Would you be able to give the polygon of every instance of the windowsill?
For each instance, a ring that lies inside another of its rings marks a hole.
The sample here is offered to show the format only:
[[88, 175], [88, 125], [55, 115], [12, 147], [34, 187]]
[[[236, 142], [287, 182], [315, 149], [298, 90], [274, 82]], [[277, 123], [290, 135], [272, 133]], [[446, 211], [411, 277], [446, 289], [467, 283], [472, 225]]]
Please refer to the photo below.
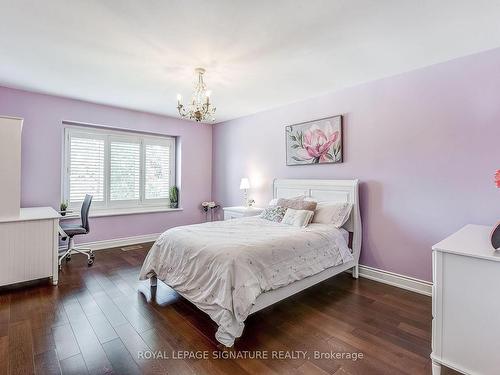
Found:
[[[89, 213], [89, 218], [100, 217], [117, 216], [149, 213], [172, 212], [183, 211], [183, 208], [153, 207], [142, 207], [138, 208], [119, 208], [107, 210], [97, 210]], [[80, 216], [79, 212], [75, 211], [60, 218], [62, 220], [78, 219]]]

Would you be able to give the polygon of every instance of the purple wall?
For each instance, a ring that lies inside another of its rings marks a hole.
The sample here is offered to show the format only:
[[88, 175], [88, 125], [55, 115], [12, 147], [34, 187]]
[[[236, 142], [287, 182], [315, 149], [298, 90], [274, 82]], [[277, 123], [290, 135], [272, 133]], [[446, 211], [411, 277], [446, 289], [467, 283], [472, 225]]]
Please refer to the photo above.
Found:
[[[361, 182], [361, 206], [364, 231], [361, 264], [431, 281], [431, 245], [468, 223], [492, 224], [500, 218], [500, 193], [493, 184], [493, 173], [500, 165], [500, 49], [455, 60], [416, 71], [354, 87], [342, 91], [216, 125], [213, 132], [213, 198], [226, 205], [240, 204], [239, 178], [246, 175], [256, 187], [250, 193], [261, 206], [271, 199], [273, 178], [307, 178], [344, 179], [359, 178]], [[285, 166], [284, 126], [337, 114], [344, 114], [344, 163], [336, 165]]]
[[94, 218], [91, 222], [91, 233], [80, 240], [85, 242], [126, 237], [147, 234], [159, 233], [170, 227], [203, 221], [203, 216], [199, 208], [199, 202], [211, 198], [211, 162], [212, 128], [208, 125], [200, 125], [172, 118], [63, 98], [0, 87], [0, 114], [20, 117], [24, 118], [22, 141], [22, 180], [21, 203], [22, 207], [35, 206], [50, 206], [58, 208], [61, 198], [61, 172], [63, 129], [62, 121], [67, 120], [104, 125], [119, 128], [181, 137], [181, 204], [184, 211]]

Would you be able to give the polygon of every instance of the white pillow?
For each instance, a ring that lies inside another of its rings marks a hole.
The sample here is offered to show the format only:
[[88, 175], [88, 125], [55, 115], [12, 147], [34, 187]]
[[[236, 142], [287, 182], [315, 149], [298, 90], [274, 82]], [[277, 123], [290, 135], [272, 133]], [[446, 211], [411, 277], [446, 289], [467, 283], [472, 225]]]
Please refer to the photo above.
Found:
[[315, 212], [308, 210], [297, 210], [288, 208], [281, 222], [281, 223], [294, 226], [301, 227], [306, 227], [310, 222]]
[[[306, 196], [303, 195], [299, 196], [288, 198], [290, 200], [302, 201], [306, 198], [304, 197]], [[276, 206], [278, 202], [279, 198], [274, 198], [269, 202], [269, 206]]]
[[333, 224], [335, 227], [340, 228], [344, 225], [349, 218], [350, 213], [352, 209], [352, 203], [335, 203], [321, 202], [317, 205], [312, 222], [314, 223]]
[[278, 198], [276, 198], [272, 199], [269, 203], [268, 206], [276, 206], [278, 201]]

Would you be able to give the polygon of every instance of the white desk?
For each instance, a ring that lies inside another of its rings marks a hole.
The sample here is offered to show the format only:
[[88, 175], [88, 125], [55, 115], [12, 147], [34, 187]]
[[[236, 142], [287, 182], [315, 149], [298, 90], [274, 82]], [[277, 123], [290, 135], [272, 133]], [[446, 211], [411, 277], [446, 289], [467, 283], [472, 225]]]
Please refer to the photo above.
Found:
[[60, 215], [51, 207], [34, 207], [32, 208], [21, 208], [19, 216], [0, 219], [0, 286], [49, 277], [52, 278], [52, 283], [57, 286], [58, 278], [58, 232]]

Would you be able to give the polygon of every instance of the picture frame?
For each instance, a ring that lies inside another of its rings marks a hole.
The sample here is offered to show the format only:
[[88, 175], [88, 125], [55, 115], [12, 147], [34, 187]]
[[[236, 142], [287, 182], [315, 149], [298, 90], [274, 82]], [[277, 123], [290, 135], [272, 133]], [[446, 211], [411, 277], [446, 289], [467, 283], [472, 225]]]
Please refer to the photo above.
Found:
[[343, 162], [343, 115], [337, 115], [329, 117], [286, 126], [285, 130], [286, 166], [325, 164], [334, 164]]

